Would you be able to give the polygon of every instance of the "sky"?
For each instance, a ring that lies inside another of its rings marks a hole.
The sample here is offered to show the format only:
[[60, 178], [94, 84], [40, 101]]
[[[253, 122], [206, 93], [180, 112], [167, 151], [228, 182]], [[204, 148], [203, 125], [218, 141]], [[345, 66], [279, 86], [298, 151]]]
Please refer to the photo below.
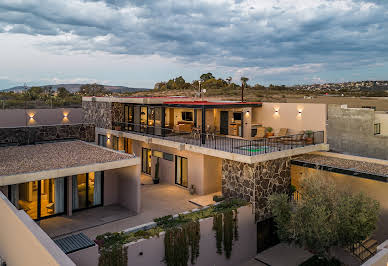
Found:
[[224, 0], [194, 1], [174, 0], [20, 0], [0, 0], [0, 89], [22, 84], [35, 85], [70, 83], [98, 83], [133, 87], [152, 88], [156, 82], [163, 81], [182, 75], [188, 82], [198, 79], [202, 73], [212, 72], [216, 77], [226, 78], [230, 75], [236, 83], [243, 75], [250, 79], [248, 83], [287, 85], [362, 80], [388, 80], [388, 0]]

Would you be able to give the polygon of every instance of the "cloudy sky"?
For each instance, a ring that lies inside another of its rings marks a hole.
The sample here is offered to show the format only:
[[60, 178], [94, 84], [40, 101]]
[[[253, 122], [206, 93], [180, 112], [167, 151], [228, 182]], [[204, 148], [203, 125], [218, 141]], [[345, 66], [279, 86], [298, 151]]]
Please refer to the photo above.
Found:
[[231, 76], [236, 80], [243, 75], [249, 77], [251, 84], [292, 84], [373, 79], [388, 79], [388, 1], [384, 0], [212, 0], [205, 1], [163, 0], [0, 0], [0, 89], [25, 83], [29, 85], [46, 84], [100, 82], [105, 84], [152, 88], [154, 83], [181, 75], [188, 81], [197, 80], [200, 74], [209, 71], [219, 77]]

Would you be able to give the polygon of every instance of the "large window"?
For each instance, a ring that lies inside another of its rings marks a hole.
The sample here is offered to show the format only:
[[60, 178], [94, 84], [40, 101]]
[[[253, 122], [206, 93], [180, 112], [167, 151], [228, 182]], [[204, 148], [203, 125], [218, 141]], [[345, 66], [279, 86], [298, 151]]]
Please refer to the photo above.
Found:
[[191, 112], [182, 112], [182, 120], [185, 121], [193, 121], [193, 113]]
[[103, 172], [90, 172], [92, 173], [81, 174], [72, 176], [72, 210], [78, 210], [92, 207], [102, 205], [103, 181]]
[[151, 149], [143, 148], [142, 149], [142, 172], [147, 174], [150, 175], [151, 175], [151, 167], [152, 163], [151, 160], [152, 156]]
[[175, 183], [182, 186], [187, 187], [188, 187], [188, 159], [183, 157], [179, 156], [176, 155], [175, 167]]
[[378, 135], [381, 134], [381, 124], [380, 123], [376, 123], [375, 125], [374, 123], [374, 135]]
[[22, 209], [33, 219], [38, 220], [42, 218], [60, 214], [65, 212], [65, 199], [66, 197], [65, 178], [56, 178], [54, 179], [49, 179], [36, 181], [9, 186], [9, 191], [8, 195], [9, 199], [18, 209]]

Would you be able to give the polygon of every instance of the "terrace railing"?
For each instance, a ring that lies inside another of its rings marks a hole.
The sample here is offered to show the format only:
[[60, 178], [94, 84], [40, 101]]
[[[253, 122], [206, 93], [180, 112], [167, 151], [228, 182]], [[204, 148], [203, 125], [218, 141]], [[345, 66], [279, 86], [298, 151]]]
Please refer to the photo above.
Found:
[[113, 125], [113, 129], [120, 131], [125, 131], [146, 136], [164, 139], [176, 142], [214, 149], [217, 150], [251, 156], [286, 150], [324, 143], [324, 132], [322, 131], [311, 132], [307, 134], [298, 134], [283, 136], [277, 136], [266, 138], [248, 140], [220, 135], [213, 133], [202, 133], [195, 131], [188, 133], [177, 132], [169, 128], [163, 128], [159, 126], [151, 126], [144, 124], [140, 124], [116, 122]]

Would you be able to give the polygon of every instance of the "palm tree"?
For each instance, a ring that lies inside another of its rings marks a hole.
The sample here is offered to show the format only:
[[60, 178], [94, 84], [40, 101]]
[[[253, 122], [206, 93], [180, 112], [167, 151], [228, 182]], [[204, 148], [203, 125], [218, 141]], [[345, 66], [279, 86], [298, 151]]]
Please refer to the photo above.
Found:
[[246, 77], [241, 77], [241, 79], [240, 79], [242, 83], [241, 88], [241, 102], [244, 102], [244, 87], [248, 86], [247, 85], [247, 81], [250, 79]]

